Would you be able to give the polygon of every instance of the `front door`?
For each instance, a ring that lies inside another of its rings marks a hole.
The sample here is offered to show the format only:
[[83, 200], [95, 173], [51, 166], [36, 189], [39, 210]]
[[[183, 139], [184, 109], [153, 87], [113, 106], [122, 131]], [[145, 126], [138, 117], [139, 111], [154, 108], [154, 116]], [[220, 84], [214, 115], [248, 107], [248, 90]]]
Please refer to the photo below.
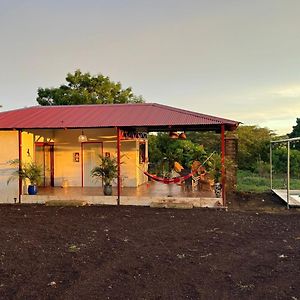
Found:
[[52, 143], [35, 143], [35, 162], [43, 168], [43, 183], [42, 185], [46, 187], [49, 186], [54, 186], [54, 144]]
[[103, 154], [102, 142], [93, 143], [87, 142], [82, 144], [83, 158], [83, 162], [82, 166], [83, 168], [82, 177], [83, 175], [82, 182], [84, 187], [87, 187], [102, 186], [102, 181], [96, 180], [97, 179], [91, 177], [91, 171], [98, 163], [99, 165], [99, 155]]

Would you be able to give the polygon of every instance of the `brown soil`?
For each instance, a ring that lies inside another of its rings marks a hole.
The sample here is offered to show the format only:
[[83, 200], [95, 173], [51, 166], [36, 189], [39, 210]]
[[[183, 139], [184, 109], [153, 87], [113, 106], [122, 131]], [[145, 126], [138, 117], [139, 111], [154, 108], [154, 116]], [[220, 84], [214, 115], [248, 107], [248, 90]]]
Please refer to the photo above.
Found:
[[[295, 210], [288, 211], [271, 195], [236, 194], [229, 197], [231, 207], [230, 211], [202, 209], [182, 210], [133, 207], [56, 207], [16, 205], [0, 205], [0, 299], [295, 299], [300, 299], [300, 231], [299, 212]], [[255, 207], [254, 203], [263, 205], [273, 205], [273, 213], [264, 212], [261, 207]]]

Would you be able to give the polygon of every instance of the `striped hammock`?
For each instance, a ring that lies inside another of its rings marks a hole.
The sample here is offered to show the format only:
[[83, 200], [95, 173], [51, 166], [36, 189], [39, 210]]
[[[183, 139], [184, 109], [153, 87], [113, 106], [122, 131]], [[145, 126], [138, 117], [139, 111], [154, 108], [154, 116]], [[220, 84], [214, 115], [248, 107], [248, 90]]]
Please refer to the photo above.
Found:
[[188, 175], [176, 177], [171, 178], [167, 178], [159, 177], [155, 175], [149, 173], [145, 171], [143, 173], [147, 176], [155, 181], [160, 182], [166, 184], [179, 183], [186, 180], [192, 176], [193, 176], [193, 173], [188, 174]]

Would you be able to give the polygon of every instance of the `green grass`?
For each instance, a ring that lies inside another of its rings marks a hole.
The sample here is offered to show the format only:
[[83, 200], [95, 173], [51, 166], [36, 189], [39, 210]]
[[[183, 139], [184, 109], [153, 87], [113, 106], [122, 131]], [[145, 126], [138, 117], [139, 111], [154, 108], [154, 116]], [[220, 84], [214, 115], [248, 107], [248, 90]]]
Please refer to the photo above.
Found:
[[[267, 177], [263, 177], [249, 171], [239, 170], [238, 169], [237, 180], [237, 189], [238, 191], [247, 192], [262, 192], [269, 191], [270, 189], [270, 180], [269, 176]], [[282, 189], [286, 188], [286, 175], [278, 175], [273, 178], [273, 188]], [[300, 189], [300, 179], [291, 178], [290, 188], [293, 189]]]

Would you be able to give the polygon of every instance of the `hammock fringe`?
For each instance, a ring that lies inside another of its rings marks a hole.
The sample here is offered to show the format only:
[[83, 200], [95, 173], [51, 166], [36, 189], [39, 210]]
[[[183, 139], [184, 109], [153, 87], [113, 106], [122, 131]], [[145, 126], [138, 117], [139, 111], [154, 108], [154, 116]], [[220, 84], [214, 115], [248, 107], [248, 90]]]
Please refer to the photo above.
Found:
[[171, 178], [167, 178], [159, 177], [155, 175], [149, 173], [145, 171], [143, 171], [144, 174], [155, 181], [160, 182], [166, 184], [179, 183], [186, 180], [192, 176], [193, 176], [193, 173], [188, 174], [188, 175], [176, 177]]

